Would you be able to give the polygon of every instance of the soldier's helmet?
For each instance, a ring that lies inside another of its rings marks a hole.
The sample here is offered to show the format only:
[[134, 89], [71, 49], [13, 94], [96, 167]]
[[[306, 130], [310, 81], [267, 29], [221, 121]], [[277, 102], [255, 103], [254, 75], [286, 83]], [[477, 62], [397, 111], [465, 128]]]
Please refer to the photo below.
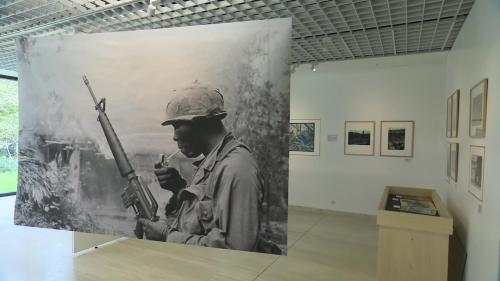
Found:
[[197, 83], [175, 92], [174, 96], [166, 106], [166, 119], [162, 124], [163, 126], [170, 125], [178, 121], [193, 121], [201, 119], [210, 119], [215, 118], [222, 119], [226, 117], [227, 113], [224, 109], [224, 103], [223, 96], [218, 89]]

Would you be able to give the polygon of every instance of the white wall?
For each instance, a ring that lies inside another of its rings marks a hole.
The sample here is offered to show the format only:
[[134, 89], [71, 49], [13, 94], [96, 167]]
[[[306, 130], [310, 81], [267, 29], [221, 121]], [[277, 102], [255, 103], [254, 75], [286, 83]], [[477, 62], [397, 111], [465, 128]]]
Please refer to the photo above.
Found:
[[[500, 215], [500, 122], [500, 99], [499, 95], [500, 75], [500, 0], [480, 0], [475, 3], [447, 59], [447, 76], [446, 91], [441, 103], [445, 109], [445, 98], [456, 89], [461, 89], [461, 98], [459, 128], [459, 138], [453, 141], [460, 142], [459, 159], [459, 175], [457, 184], [445, 185], [448, 193], [448, 205], [452, 212], [461, 237], [465, 240], [468, 256], [466, 271], [466, 280], [473, 281], [479, 281], [500, 280], [498, 273], [499, 261]], [[489, 86], [488, 109], [486, 138], [481, 140], [473, 140], [468, 137], [469, 99], [469, 89], [483, 78], [489, 78]], [[482, 203], [468, 193], [470, 150], [470, 144], [486, 146], [483, 198]], [[482, 206], [482, 213], [478, 210]]]
[[[291, 87], [291, 119], [321, 119], [321, 139], [320, 156], [290, 156], [290, 167], [289, 204], [295, 205], [338, 210], [357, 213], [375, 214], [384, 186], [389, 185], [428, 187], [436, 188], [443, 185], [446, 170], [443, 166], [445, 155], [443, 140], [445, 132], [445, 114], [443, 110], [442, 99], [445, 88], [446, 53], [390, 57], [320, 64], [317, 72], [312, 72], [309, 65], [303, 65], [292, 74]], [[414, 157], [410, 160], [379, 156], [380, 120], [416, 120]], [[376, 121], [376, 156], [345, 156], [343, 148], [344, 142], [344, 123], [347, 120]], [[327, 136], [333, 134], [338, 136], [337, 142], [327, 142]]]

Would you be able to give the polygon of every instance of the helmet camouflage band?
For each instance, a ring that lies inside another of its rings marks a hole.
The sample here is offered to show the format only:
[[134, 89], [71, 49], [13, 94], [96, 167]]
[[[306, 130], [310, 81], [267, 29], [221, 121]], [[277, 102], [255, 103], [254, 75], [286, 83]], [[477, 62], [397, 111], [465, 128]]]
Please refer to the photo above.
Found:
[[195, 84], [177, 92], [172, 99], [166, 106], [166, 120], [162, 124], [163, 126], [170, 125], [178, 121], [190, 121], [201, 118], [206, 119], [216, 118], [223, 119], [228, 114], [224, 109], [224, 103], [222, 95], [218, 89], [206, 86]]

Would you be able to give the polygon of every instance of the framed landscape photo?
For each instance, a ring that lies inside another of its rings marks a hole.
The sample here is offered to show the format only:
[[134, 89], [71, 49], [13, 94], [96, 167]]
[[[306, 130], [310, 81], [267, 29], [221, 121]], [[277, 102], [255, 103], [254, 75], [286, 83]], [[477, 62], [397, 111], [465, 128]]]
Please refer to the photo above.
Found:
[[449, 138], [451, 137], [452, 133], [452, 101], [451, 96], [447, 98], [447, 106], [446, 131], [446, 137]]
[[450, 137], [454, 138], [458, 137], [459, 115], [460, 92], [458, 88], [452, 95], [451, 98], [451, 133]]
[[414, 131], [415, 121], [381, 121], [381, 129], [380, 152], [380, 156], [397, 157], [413, 157], [414, 145]]
[[488, 84], [488, 79], [484, 79], [470, 89], [470, 108], [469, 129], [469, 133], [470, 137], [477, 138], [484, 138], [486, 134], [486, 128], [487, 106]]
[[320, 119], [292, 119], [290, 122], [290, 136], [289, 153], [292, 155], [303, 155], [318, 156], [320, 152], [319, 150], [320, 146]]
[[373, 156], [374, 154], [375, 142], [374, 144], [375, 128], [375, 121], [345, 121], [344, 153], [346, 155], [358, 155]]
[[458, 166], [459, 144], [457, 143], [450, 143], [450, 148], [449, 150], [450, 156], [449, 160], [450, 164], [450, 181], [452, 181], [456, 183], [458, 178]]
[[470, 173], [469, 192], [482, 202], [483, 199], [484, 175], [485, 151], [485, 147], [481, 146], [470, 146]]

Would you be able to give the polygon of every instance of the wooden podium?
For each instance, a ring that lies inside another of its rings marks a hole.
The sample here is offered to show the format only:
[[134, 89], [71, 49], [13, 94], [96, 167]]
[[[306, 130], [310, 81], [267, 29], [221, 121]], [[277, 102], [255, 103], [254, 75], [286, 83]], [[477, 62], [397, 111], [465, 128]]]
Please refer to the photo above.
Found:
[[[432, 189], [397, 187], [387, 186], [385, 190], [378, 208], [377, 223], [379, 227], [378, 258], [378, 281], [447, 281], [448, 265], [448, 255], [449, 237], [453, 231], [453, 220], [437, 193]], [[389, 194], [411, 195], [415, 196], [426, 197], [432, 200], [438, 211], [438, 216], [431, 216], [386, 210], [387, 202]]]

